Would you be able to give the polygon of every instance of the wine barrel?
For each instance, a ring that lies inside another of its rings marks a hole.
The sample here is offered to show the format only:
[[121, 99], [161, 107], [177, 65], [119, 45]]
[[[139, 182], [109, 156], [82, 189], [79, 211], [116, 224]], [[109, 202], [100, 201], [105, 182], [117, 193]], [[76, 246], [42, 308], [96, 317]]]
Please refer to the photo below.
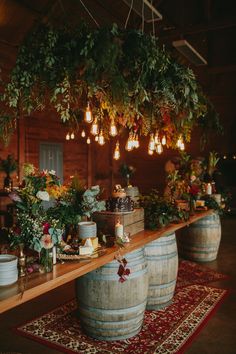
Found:
[[162, 308], [168, 305], [171, 301], [173, 297], [175, 289], [178, 269], [178, 257], [176, 240], [175, 233], [173, 233], [166, 236], [164, 236], [150, 243], [145, 246], [145, 257], [148, 263], [149, 287], [148, 292], [147, 309], [154, 310]]
[[119, 277], [117, 273], [119, 265], [118, 261], [113, 261], [83, 276], [76, 279], [76, 292], [78, 303], [78, 315], [80, 319], [82, 328], [86, 334], [94, 338], [102, 340], [121, 340], [129, 338], [137, 334], [141, 330], [147, 300], [148, 284], [147, 264], [144, 257], [144, 249], [141, 248], [124, 256], [128, 262], [127, 266], [131, 272], [124, 283], [119, 282]]
[[218, 214], [214, 213], [214, 214], [205, 217], [191, 224], [187, 227], [181, 230], [178, 236], [178, 247], [179, 253], [182, 257], [193, 261], [202, 262], [209, 262], [215, 260], [217, 257], [218, 252], [221, 238], [221, 224], [220, 219]]

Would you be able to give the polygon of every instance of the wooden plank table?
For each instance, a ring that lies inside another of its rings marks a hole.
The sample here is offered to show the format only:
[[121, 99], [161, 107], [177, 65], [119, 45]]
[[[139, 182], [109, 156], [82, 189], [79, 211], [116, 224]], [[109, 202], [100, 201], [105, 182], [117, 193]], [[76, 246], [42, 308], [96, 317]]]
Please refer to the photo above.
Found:
[[[119, 249], [116, 245], [112, 247], [104, 249], [104, 254], [103, 254], [97, 258], [92, 258], [84, 260], [74, 261], [67, 261], [63, 264], [59, 263], [54, 266], [52, 272], [46, 274], [34, 273], [19, 279], [16, 283], [9, 286], [0, 287], [0, 313], [4, 312], [49, 291], [73, 280], [114, 260], [114, 258]], [[119, 250], [123, 255], [139, 248], [150, 242], [155, 240], [161, 237], [176, 231], [204, 217], [213, 214], [212, 210], [198, 212], [186, 222], [175, 224], [171, 224], [163, 229], [154, 231], [146, 230], [140, 232], [132, 236], [130, 243], [125, 244], [125, 247]]]

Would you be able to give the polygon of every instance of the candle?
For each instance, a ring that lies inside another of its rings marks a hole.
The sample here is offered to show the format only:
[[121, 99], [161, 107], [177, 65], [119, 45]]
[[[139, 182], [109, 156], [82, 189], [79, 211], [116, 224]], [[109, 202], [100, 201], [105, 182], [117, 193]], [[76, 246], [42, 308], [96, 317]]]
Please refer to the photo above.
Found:
[[211, 183], [207, 183], [206, 188], [206, 194], [211, 195], [212, 193], [212, 187]]
[[122, 238], [124, 233], [124, 228], [122, 224], [121, 225], [120, 220], [118, 220], [115, 226], [115, 236], [118, 237]]
[[52, 251], [53, 265], [57, 263], [57, 251], [56, 246], [53, 246]]

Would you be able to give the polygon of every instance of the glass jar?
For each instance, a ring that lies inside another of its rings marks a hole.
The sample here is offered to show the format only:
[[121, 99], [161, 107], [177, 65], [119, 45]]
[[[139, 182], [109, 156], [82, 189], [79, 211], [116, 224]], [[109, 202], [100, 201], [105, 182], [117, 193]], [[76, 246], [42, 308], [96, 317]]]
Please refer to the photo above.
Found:
[[48, 249], [42, 248], [41, 252], [40, 253], [40, 263], [42, 267], [42, 271], [46, 273], [51, 272], [53, 269], [53, 257], [52, 248]]

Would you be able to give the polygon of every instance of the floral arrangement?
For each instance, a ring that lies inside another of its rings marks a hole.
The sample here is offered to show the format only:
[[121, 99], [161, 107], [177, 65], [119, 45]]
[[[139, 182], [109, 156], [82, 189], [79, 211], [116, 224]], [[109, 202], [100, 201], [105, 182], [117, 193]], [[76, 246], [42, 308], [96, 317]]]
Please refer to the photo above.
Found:
[[56, 187], [61, 190], [63, 194], [65, 189], [60, 187], [59, 180], [54, 171], [37, 171], [33, 165], [27, 164], [24, 167], [25, 176], [22, 184], [19, 188], [10, 193], [10, 198], [15, 202], [17, 211], [17, 225], [13, 227], [10, 233], [11, 243], [15, 245], [22, 243], [38, 252], [40, 252], [43, 248], [47, 249], [52, 247], [60, 242], [62, 237], [62, 225], [61, 221], [47, 214], [47, 203], [55, 196], [49, 192]]
[[60, 243], [62, 239], [62, 235], [67, 224], [73, 225], [77, 225], [83, 216], [89, 217], [96, 211], [105, 210], [105, 202], [97, 199], [100, 193], [100, 186], [94, 186], [89, 189], [85, 190], [75, 177], [68, 186], [61, 185], [59, 180], [54, 171], [39, 171], [35, 169], [33, 165], [28, 164], [24, 166], [24, 172], [25, 176], [22, 184], [19, 189], [13, 191], [10, 195], [11, 199], [15, 202], [17, 210], [17, 225], [12, 228], [10, 235], [12, 245], [23, 243], [35, 251], [39, 252], [43, 249], [48, 249]]
[[124, 163], [120, 165], [119, 171], [121, 175], [125, 180], [126, 178], [126, 183], [128, 187], [130, 184], [130, 179], [134, 174], [136, 170], [133, 166], [125, 164], [126, 163]]
[[192, 159], [190, 155], [189, 155], [182, 151], [178, 160], [177, 159], [178, 163], [175, 164], [175, 169], [167, 174], [167, 195], [169, 199], [173, 202], [176, 200], [181, 199], [189, 201], [196, 199], [203, 193], [203, 179], [205, 170], [204, 165], [204, 161], [201, 159]]

